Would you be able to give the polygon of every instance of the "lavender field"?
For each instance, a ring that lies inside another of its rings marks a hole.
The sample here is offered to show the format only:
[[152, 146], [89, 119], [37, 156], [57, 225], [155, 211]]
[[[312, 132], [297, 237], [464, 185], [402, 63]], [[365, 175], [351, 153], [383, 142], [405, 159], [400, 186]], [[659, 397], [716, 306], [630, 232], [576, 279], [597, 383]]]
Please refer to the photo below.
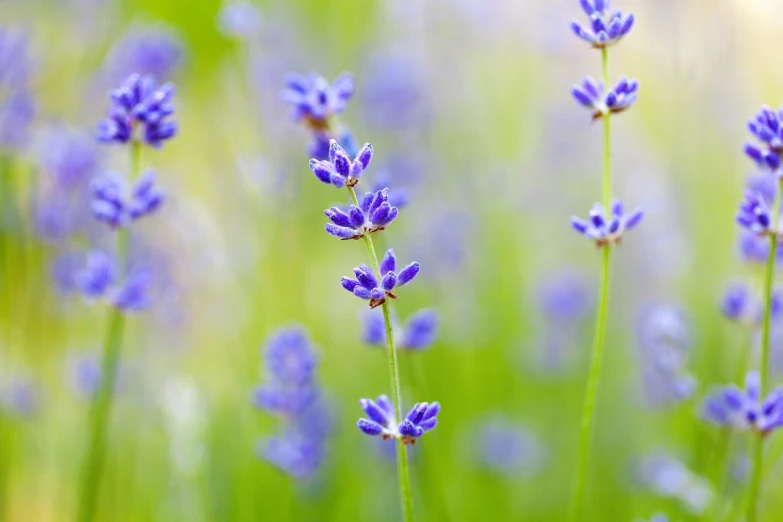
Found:
[[775, 60], [783, 16], [779, 0], [255, 0], [0, 0], [0, 522], [406, 522], [421, 521], [770, 522], [783, 520], [783, 260], [783, 69]]

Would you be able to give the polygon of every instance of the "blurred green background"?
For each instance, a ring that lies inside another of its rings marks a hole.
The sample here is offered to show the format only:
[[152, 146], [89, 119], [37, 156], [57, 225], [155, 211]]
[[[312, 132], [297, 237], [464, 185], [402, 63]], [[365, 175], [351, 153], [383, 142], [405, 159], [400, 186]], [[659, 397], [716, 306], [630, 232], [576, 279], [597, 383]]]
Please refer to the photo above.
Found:
[[[0, 4], [0, 25], [26, 34], [37, 114], [26, 146], [3, 152], [13, 205], [3, 209], [0, 347], [0, 386], [12, 399], [23, 385], [32, 402], [22, 409], [7, 399], [2, 419], [0, 520], [27, 522], [73, 520], [88, 417], [88, 401], [73, 391], [69, 360], [99, 353], [107, 310], [57, 286], [55, 263], [62, 255], [83, 253], [103, 237], [91, 228], [53, 239], [40, 232], [38, 212], [58, 195], [45, 166], [46, 132], [64, 127], [90, 136], [109, 105], [107, 93], [117, 82], [113, 51], [128, 32], [153, 27], [173, 37], [181, 51], [167, 78], [175, 83], [180, 134], [160, 150], [144, 150], [143, 164], [156, 167], [169, 199], [161, 212], [135, 229], [134, 237], [165, 274], [151, 310], [132, 317], [123, 354], [123, 380], [114, 406], [99, 521], [399, 521], [395, 465], [353, 425], [361, 413], [357, 399], [389, 392], [385, 353], [362, 344], [362, 304], [340, 288], [338, 279], [366, 258], [361, 242], [339, 242], [323, 233], [323, 209], [343, 201], [337, 191], [316, 182], [307, 168], [307, 131], [289, 120], [280, 95], [286, 71], [317, 72], [331, 80], [344, 70], [355, 73], [357, 93], [342, 118], [360, 142], [371, 141], [377, 153], [368, 177], [385, 165], [395, 180], [410, 189], [410, 203], [378, 242], [396, 249], [401, 262], [420, 261], [422, 274], [394, 306], [400, 319], [425, 306], [439, 311], [439, 340], [425, 352], [400, 354], [405, 403], [438, 400], [443, 404], [439, 427], [414, 447], [411, 467], [418, 521], [563, 520], [571, 488], [599, 262], [595, 248], [568, 228], [570, 215], [584, 215], [600, 194], [600, 129], [570, 97], [568, 88], [585, 74], [600, 75], [600, 56], [569, 33], [568, 22], [582, 15], [575, 0], [512, 2], [497, 0], [288, 0], [256, 2], [261, 23], [246, 39], [219, 32], [220, 1], [6, 0]], [[612, 75], [639, 78], [640, 100], [614, 123], [614, 192], [630, 206], [644, 206], [645, 222], [626, 238], [614, 259], [606, 353], [585, 520], [632, 521], [665, 511], [673, 521], [724, 520], [741, 494], [741, 477], [727, 479], [726, 463], [742, 457], [746, 441], [700, 420], [700, 404], [711, 385], [737, 379], [739, 360], [756, 335], [721, 318], [720, 296], [729, 280], [760, 284], [758, 271], [740, 262], [733, 217], [750, 164], [742, 155], [746, 121], [762, 103], [778, 105], [783, 79], [774, 54], [783, 22], [777, 0], [617, 0], [616, 5], [638, 17], [633, 33], [610, 53]], [[281, 422], [251, 405], [252, 389], [265, 378], [259, 349], [269, 333], [291, 323], [305, 325], [320, 353], [318, 377], [331, 403], [334, 427], [320, 471], [309, 480], [296, 480], [256, 456], [256, 444]], [[652, 401], [668, 384], [645, 381], [645, 334], [683, 348], [677, 373], [697, 380], [687, 399]], [[763, 520], [778, 520], [783, 505], [780, 437], [772, 437], [763, 492]], [[410, 117], [395, 126], [378, 114], [378, 97], [393, 97], [398, 84], [414, 93]], [[656, 489], [638, 463], [665, 453], [688, 469]], [[550, 287], [566, 274], [565, 299], [584, 291], [580, 312], [564, 318]], [[482, 427], [498, 419], [525, 430], [491, 443], [481, 437]], [[127, 169], [127, 150], [102, 146], [100, 168]], [[710, 502], [688, 501], [693, 488], [711, 491]], [[664, 320], [648, 322], [650, 311], [674, 311]], [[772, 348], [783, 357], [783, 342]]]

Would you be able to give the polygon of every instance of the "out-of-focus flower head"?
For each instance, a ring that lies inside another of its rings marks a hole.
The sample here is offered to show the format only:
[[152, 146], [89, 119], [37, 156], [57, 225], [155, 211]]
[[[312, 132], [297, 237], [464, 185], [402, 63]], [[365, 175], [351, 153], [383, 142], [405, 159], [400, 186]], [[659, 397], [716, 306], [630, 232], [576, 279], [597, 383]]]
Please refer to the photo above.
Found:
[[711, 485], [703, 478], [690, 471], [682, 462], [662, 452], [658, 452], [643, 458], [638, 462], [638, 478], [642, 484], [648, 487], [657, 494], [664, 497], [677, 499], [691, 512], [695, 514], [701, 514], [710, 506], [714, 495]]
[[373, 154], [373, 148], [370, 143], [366, 143], [351, 161], [345, 149], [333, 139], [329, 142], [328, 160], [310, 159], [309, 166], [314, 174], [321, 182], [333, 185], [338, 188], [345, 186], [351, 187], [355, 186], [371, 162]]
[[[397, 348], [405, 350], [424, 350], [433, 344], [437, 337], [439, 317], [435, 311], [428, 309], [422, 309], [410, 316], [404, 325], [400, 326], [393, 321], [394, 334]], [[380, 312], [373, 310], [363, 314], [364, 325], [363, 336], [364, 342], [373, 346], [386, 347], [386, 337], [385, 322], [383, 316]]]
[[601, 119], [608, 114], [614, 114], [622, 112], [630, 108], [637, 100], [639, 84], [636, 80], [621, 79], [614, 88], [605, 93], [603, 83], [587, 75], [580, 84], [573, 85], [571, 92], [576, 101], [592, 112], [593, 120]]
[[357, 240], [368, 234], [383, 230], [398, 216], [398, 208], [390, 205], [389, 200], [389, 189], [385, 188], [374, 193], [368, 191], [360, 202], [359, 206], [351, 205], [347, 212], [335, 207], [325, 210], [325, 214], [332, 222], [325, 225], [325, 231], [329, 234], [344, 240], [352, 239]]
[[522, 425], [499, 417], [488, 418], [478, 422], [475, 438], [472, 444], [474, 448], [477, 465], [508, 476], [532, 476], [541, 470], [547, 458], [545, 447], [539, 438]]
[[164, 25], [152, 25], [150, 26], [132, 27], [126, 31], [114, 45], [105, 59], [104, 68], [113, 82], [119, 81], [131, 74], [137, 74], [162, 79], [170, 79], [181, 63], [184, 55], [184, 45], [182, 40], [176, 32]]
[[[746, 283], [733, 283], [724, 292], [721, 303], [721, 310], [725, 317], [734, 321], [745, 327], [755, 329], [760, 327], [763, 319], [764, 306], [760, 298]], [[770, 312], [773, 319], [779, 317], [783, 311], [783, 292], [779, 290], [774, 290], [772, 295]]]
[[416, 403], [399, 425], [395, 418], [394, 410], [391, 400], [385, 395], [381, 395], [374, 401], [370, 399], [360, 399], [360, 405], [369, 418], [362, 418], [358, 420], [357, 427], [366, 434], [372, 436], [380, 436], [384, 439], [401, 439], [404, 444], [414, 444], [425, 433], [437, 427], [437, 416], [440, 411], [440, 403]]
[[126, 227], [130, 222], [155, 212], [165, 202], [165, 195], [155, 185], [156, 176], [154, 170], [147, 170], [136, 180], [131, 188], [130, 195], [126, 196], [125, 182], [121, 176], [113, 173], [94, 179], [91, 185], [91, 189], [93, 197], [92, 210], [94, 217], [98, 220], [106, 223], [112, 228]]
[[643, 217], [643, 212], [640, 208], [625, 214], [623, 204], [618, 200], [613, 201], [611, 211], [611, 215], [607, 216], [603, 205], [596, 203], [589, 213], [589, 220], [584, 220], [577, 217], [571, 217], [572, 227], [579, 233], [592, 240], [600, 247], [619, 242], [624, 232], [637, 226]]
[[27, 41], [25, 36], [0, 25], [0, 150], [17, 150], [25, 146], [29, 137], [29, 128], [36, 115], [36, 104], [29, 85], [30, 63], [27, 53]]
[[387, 298], [396, 299], [397, 295], [393, 292], [396, 288], [404, 286], [413, 280], [421, 269], [417, 262], [412, 262], [397, 273], [396, 268], [396, 257], [393, 249], [389, 249], [380, 264], [380, 273], [381, 281], [379, 282], [372, 268], [365, 264], [360, 264], [354, 271], [356, 279], [343, 277], [341, 283], [343, 287], [361, 299], [369, 300], [370, 309], [383, 305]]
[[558, 325], [579, 321], [587, 315], [594, 303], [594, 298], [583, 277], [580, 274], [570, 271], [555, 274], [542, 282], [537, 289], [537, 302], [544, 318]]
[[[737, 243], [737, 250], [741, 259], [746, 262], [754, 264], [767, 264], [770, 250], [770, 241], [764, 237], [760, 237], [750, 230], [744, 229], [739, 235]], [[778, 248], [776, 252], [776, 265], [783, 263], [783, 249]]]
[[360, 98], [365, 108], [362, 113], [370, 124], [379, 128], [408, 129], [414, 126], [420, 126], [428, 116], [428, 110], [426, 80], [424, 72], [426, 69], [416, 53], [399, 50], [386, 50], [375, 53], [371, 56], [365, 73], [366, 81], [362, 89]]
[[9, 414], [27, 417], [35, 414], [40, 409], [40, 397], [38, 388], [32, 379], [25, 375], [21, 374], [17, 374], [11, 376], [0, 383], [0, 407]]
[[745, 198], [740, 204], [736, 217], [737, 223], [742, 227], [759, 236], [763, 236], [773, 234], [779, 234], [780, 232], [777, 228], [777, 224], [773, 225], [771, 213], [769, 205], [762, 194], [746, 190], [745, 194]]
[[140, 139], [149, 145], [157, 148], [161, 147], [163, 142], [175, 136], [177, 132], [177, 123], [169, 118], [175, 112], [171, 102], [174, 95], [174, 86], [170, 83], [157, 87], [152, 76], [144, 76], [134, 73], [127, 77], [121, 87], [111, 92], [111, 105], [107, 118], [100, 122], [97, 136], [99, 141], [106, 143], [116, 143], [125, 144], [133, 140]]
[[762, 401], [760, 385], [760, 380], [758, 372], [752, 371], [747, 374], [744, 390], [734, 385], [729, 385], [715, 391], [705, 400], [703, 412], [705, 419], [719, 425], [750, 429], [764, 436], [768, 435], [771, 431], [783, 425], [783, 386], [771, 391]]
[[259, 32], [262, 22], [262, 15], [258, 9], [252, 2], [246, 1], [232, 1], [223, 5], [218, 14], [217, 26], [222, 35], [228, 37], [246, 39], [255, 35]]
[[748, 130], [762, 143], [761, 147], [755, 144], [747, 143], [744, 147], [745, 154], [756, 162], [759, 167], [775, 171], [779, 169], [781, 162], [781, 153], [783, 153], [783, 107], [777, 112], [765, 104], [748, 123]]
[[324, 131], [330, 128], [329, 118], [344, 111], [354, 92], [354, 85], [353, 74], [343, 73], [330, 85], [327, 80], [316, 74], [305, 76], [298, 74], [292, 73], [286, 76], [286, 87], [281, 94], [282, 100], [292, 106], [291, 117], [293, 121], [304, 121], [311, 129]]
[[257, 448], [258, 456], [268, 461], [280, 469], [297, 479], [304, 479], [313, 475], [319, 468], [324, 458], [325, 452], [325, 446], [323, 442], [312, 436], [304, 434], [301, 430], [290, 430], [279, 435], [270, 437], [261, 441]]
[[91, 398], [99, 391], [102, 380], [102, 370], [98, 358], [88, 355], [76, 355], [69, 358], [67, 367], [70, 384], [74, 391], [79, 397], [86, 398]]
[[55, 128], [42, 136], [38, 154], [39, 163], [41, 168], [54, 182], [59, 189], [72, 189], [80, 187], [87, 180], [93, 176], [100, 163], [99, 150], [94, 141], [87, 135], [71, 129]]
[[595, 48], [605, 48], [617, 43], [630, 32], [634, 23], [634, 14], [624, 15], [619, 9], [610, 13], [610, 0], [580, 0], [581, 7], [590, 20], [590, 25], [585, 27], [575, 20], [571, 22], [571, 29], [578, 37], [591, 44]]
[[144, 268], [136, 267], [131, 270], [122, 282], [118, 282], [118, 272], [115, 261], [102, 250], [94, 250], [88, 253], [86, 264], [76, 275], [76, 286], [87, 300], [92, 303], [106, 297], [111, 305], [126, 312], [135, 312], [143, 310], [150, 305], [149, 294], [152, 283], [152, 275], [150, 271]]

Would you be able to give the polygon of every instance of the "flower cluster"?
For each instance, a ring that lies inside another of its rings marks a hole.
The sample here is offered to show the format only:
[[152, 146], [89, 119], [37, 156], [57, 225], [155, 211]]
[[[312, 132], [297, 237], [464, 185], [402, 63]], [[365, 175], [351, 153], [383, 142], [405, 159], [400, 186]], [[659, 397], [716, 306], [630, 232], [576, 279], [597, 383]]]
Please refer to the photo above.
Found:
[[759, 193], [747, 190], [745, 194], [745, 198], [740, 204], [736, 217], [737, 223], [742, 227], [759, 236], [775, 234], [780, 234], [777, 225], [773, 226], [770, 208], [764, 197]]
[[133, 26], [120, 37], [108, 53], [103, 65], [104, 72], [113, 83], [119, 81], [133, 73], [168, 80], [182, 63], [185, 52], [184, 43], [176, 31], [166, 25], [156, 24], [147, 26]]
[[125, 196], [125, 183], [121, 176], [115, 174], [111, 174], [94, 179], [91, 185], [91, 189], [93, 197], [92, 208], [93, 215], [97, 220], [107, 223], [110, 227], [115, 228], [127, 226], [131, 222], [152, 213], [160, 207], [164, 201], [165, 197], [163, 193], [155, 187], [155, 171], [147, 170], [134, 182], [130, 192], [130, 197]]
[[344, 240], [352, 239], [357, 240], [367, 234], [383, 230], [398, 216], [398, 208], [390, 205], [389, 200], [389, 189], [385, 188], [374, 193], [368, 191], [362, 199], [359, 206], [351, 205], [347, 213], [335, 207], [325, 210], [325, 215], [333, 222], [325, 224], [325, 231], [329, 234]]
[[[763, 320], [764, 310], [764, 305], [761, 300], [751, 288], [741, 283], [734, 283], [727, 288], [723, 295], [721, 303], [721, 310], [725, 317], [746, 327], [755, 329], [760, 327]], [[770, 315], [773, 320], [779, 317], [783, 311], [783, 292], [778, 290], [772, 293]]]
[[415, 404], [405, 418], [398, 424], [395, 417], [393, 404], [386, 395], [380, 395], [376, 401], [369, 399], [360, 399], [360, 405], [370, 419], [362, 418], [358, 420], [357, 427], [367, 435], [376, 436], [381, 435], [383, 439], [400, 439], [405, 444], [415, 444], [418, 438], [428, 431], [432, 430], [437, 424], [437, 416], [440, 410], [440, 404], [436, 402], [428, 403], [424, 402]]
[[131, 312], [143, 310], [149, 306], [149, 292], [152, 281], [152, 275], [148, 270], [139, 268], [133, 270], [126, 276], [124, 281], [120, 283], [117, 268], [113, 260], [104, 252], [100, 250], [95, 250], [88, 253], [86, 265], [76, 274], [76, 286], [88, 301], [95, 301], [106, 298], [110, 304], [124, 311]]
[[640, 208], [624, 214], [624, 205], [618, 200], [614, 200], [611, 209], [611, 215], [607, 215], [603, 205], [596, 203], [590, 211], [588, 221], [574, 216], [570, 219], [572, 226], [577, 232], [594, 241], [598, 247], [620, 242], [623, 233], [637, 226], [643, 217], [643, 212]]
[[634, 22], [634, 14], [623, 15], [618, 9], [609, 15], [609, 0], [580, 0], [580, 4], [584, 12], [590, 19], [590, 27], [585, 27], [576, 21], [572, 21], [571, 26], [572, 31], [580, 38], [591, 44], [594, 48], [605, 48], [619, 42], [632, 29]]
[[783, 108], [776, 111], [768, 106], [763, 106], [755, 116], [748, 124], [748, 130], [764, 145], [760, 146], [749, 143], [744, 146], [745, 153], [761, 167], [772, 170], [778, 170], [781, 164], [781, 155], [783, 151]]
[[338, 188], [355, 186], [371, 162], [373, 154], [372, 144], [366, 143], [356, 154], [354, 160], [350, 160], [345, 150], [334, 139], [329, 142], [328, 161], [315, 159], [310, 160], [309, 167], [320, 181], [326, 184], [331, 184]]
[[396, 258], [393, 249], [388, 250], [380, 264], [380, 284], [372, 268], [365, 264], [361, 264], [354, 269], [355, 279], [343, 277], [341, 281], [342, 287], [351, 292], [359, 298], [370, 301], [370, 308], [374, 308], [385, 303], [387, 298], [396, 299], [397, 295], [393, 293], [394, 289], [405, 285], [414, 279], [420, 270], [418, 262], [412, 262], [397, 273], [396, 268]]
[[[740, 258], [747, 263], [762, 264], [767, 264], [770, 253], [770, 242], [766, 237], [760, 236], [747, 229], [743, 229], [737, 240], [737, 248]], [[776, 265], [783, 263], [783, 249], [776, 249]]]
[[704, 403], [704, 416], [715, 424], [740, 428], [747, 428], [757, 432], [763, 436], [767, 435], [773, 430], [783, 425], [783, 386], [771, 391], [762, 401], [759, 372], [752, 371], [747, 374], [744, 390], [734, 385], [725, 386], [711, 394]]
[[[111, 93], [112, 104], [108, 117], [98, 125], [98, 139], [103, 142], [125, 144], [134, 140], [141, 139], [149, 145], [159, 148], [163, 142], [175, 136], [177, 132], [177, 123], [169, 118], [175, 111], [171, 102], [174, 92], [174, 86], [169, 83], [157, 88], [154, 79], [150, 76], [143, 77], [138, 74], [132, 74], [123, 82], [122, 86]], [[136, 130], [141, 126], [141, 137], [136, 136]]]
[[604, 83], [587, 76], [581, 83], [572, 86], [572, 96], [582, 105], [591, 111], [594, 120], [599, 119], [609, 114], [621, 113], [629, 108], [636, 102], [639, 85], [636, 80], [621, 79], [615, 87], [604, 93]]
[[[438, 314], [432, 310], [422, 309], [410, 316], [403, 326], [393, 324], [394, 335], [399, 348], [407, 350], [424, 350], [433, 344], [437, 336], [438, 324]], [[385, 347], [387, 343], [384, 317], [376, 311], [370, 311], [364, 315], [364, 331], [363, 338], [366, 343], [374, 346]]]
[[258, 386], [255, 391], [253, 401], [256, 407], [282, 417], [285, 424], [282, 435], [267, 438], [259, 445], [258, 454], [292, 476], [302, 478], [312, 475], [318, 468], [323, 458], [326, 438], [330, 431], [330, 419], [319, 387], [315, 378], [317, 363], [315, 351], [305, 331], [299, 327], [289, 327], [272, 334], [267, 341], [263, 350], [267, 375], [266, 384]]

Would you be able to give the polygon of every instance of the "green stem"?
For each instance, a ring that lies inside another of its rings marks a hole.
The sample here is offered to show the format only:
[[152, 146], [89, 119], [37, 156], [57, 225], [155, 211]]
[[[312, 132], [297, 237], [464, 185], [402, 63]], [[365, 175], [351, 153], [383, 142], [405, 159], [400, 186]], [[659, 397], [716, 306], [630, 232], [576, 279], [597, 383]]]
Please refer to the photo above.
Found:
[[[395, 419], [399, 422], [402, 418], [402, 403], [398, 362], [391, 317], [390, 306], [387, 299], [382, 305], [386, 333], [388, 362], [391, 390], [395, 411]], [[406, 445], [398, 438], [397, 458], [398, 476], [403, 515], [403, 521], [412, 522], [414, 518]], [[369, 234], [364, 234], [363, 238], [369, 255], [372, 267], [376, 274], [380, 277], [380, 266], [377, 254], [372, 239]], [[348, 191], [354, 204], [359, 206], [353, 187], [348, 187]]]
[[[107, 443], [108, 420], [109, 421], [122, 345], [125, 319], [122, 310], [112, 307], [109, 316], [101, 369], [102, 381], [91, 410], [91, 429], [87, 456], [83, 472], [77, 522], [93, 522], [96, 516], [98, 495], [105, 458]], [[128, 267], [129, 239], [127, 228], [119, 228], [117, 232], [117, 256], [121, 276], [126, 275]], [[131, 155], [131, 166], [129, 184], [133, 182], [139, 174], [141, 155], [141, 141], [133, 140], [130, 147]]]
[[[603, 167], [603, 195], [604, 207], [608, 213], [611, 203], [611, 169], [610, 165], [611, 151], [611, 112], [608, 111], [603, 117], [604, 127], [604, 155], [603, 159], [604, 163]], [[606, 48], [601, 48], [602, 64], [602, 73], [605, 92], [609, 90], [609, 70], [608, 53]]]

